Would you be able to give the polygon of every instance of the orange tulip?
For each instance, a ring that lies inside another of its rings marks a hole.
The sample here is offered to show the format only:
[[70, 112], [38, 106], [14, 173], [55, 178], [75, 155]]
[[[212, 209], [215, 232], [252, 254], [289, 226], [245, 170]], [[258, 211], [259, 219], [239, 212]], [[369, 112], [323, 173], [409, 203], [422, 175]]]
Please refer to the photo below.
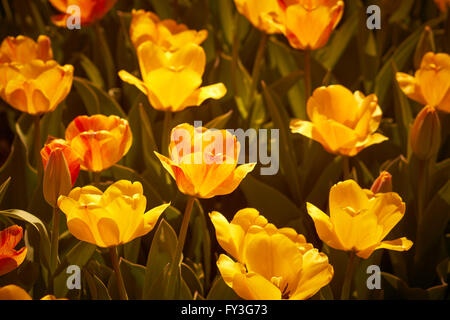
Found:
[[61, 139], [53, 139], [44, 146], [40, 152], [43, 164], [44, 170], [46, 167], [51, 153], [58, 149], [62, 151], [68, 167], [71, 177], [71, 182], [73, 186], [78, 176], [80, 168], [80, 159], [79, 155], [75, 152], [65, 140]]
[[373, 183], [370, 189], [374, 194], [379, 193], [383, 193], [392, 192], [392, 176], [389, 172], [385, 171], [382, 171]]
[[110, 167], [116, 163], [127, 153], [131, 146], [132, 142], [132, 134], [127, 120], [118, 117], [113, 115], [109, 116], [99, 114], [91, 116], [79, 116], [72, 121], [68, 126], [65, 133], [65, 137], [70, 146], [81, 157], [81, 169], [96, 172], [102, 171]]
[[37, 42], [23, 35], [20, 35], [16, 37], [8, 37], [4, 39], [0, 46], [0, 64], [16, 62], [23, 64], [31, 62], [33, 60], [38, 60], [46, 61], [54, 59], [50, 40], [47, 36], [41, 35], [38, 37]]
[[450, 7], [450, 0], [434, 0], [434, 1], [438, 7], [440, 11], [445, 12], [447, 12], [448, 8], [449, 5]]
[[117, 0], [50, 0], [50, 3], [58, 10], [63, 13], [54, 16], [53, 15], [51, 19], [54, 24], [61, 27], [66, 27], [67, 23], [67, 19], [71, 16], [68, 12], [71, 6], [78, 6], [80, 9], [80, 21], [82, 26], [89, 25], [102, 18], [115, 4]]
[[23, 247], [17, 251], [14, 249], [21, 239], [23, 235], [23, 231], [21, 227], [16, 225], [14, 225], [0, 232], [0, 276], [5, 274], [17, 268], [24, 260], [26, 256], [27, 252], [27, 248]]
[[9, 285], [7, 285], [3, 287], [0, 287], [0, 300], [6, 300], [4, 301], [13, 300], [32, 300], [31, 296], [23, 289], [13, 284]]
[[410, 98], [424, 105], [428, 105], [444, 112], [450, 113], [450, 55], [443, 53], [439, 53], [427, 52], [422, 59], [420, 69], [417, 70], [414, 77], [408, 74], [400, 72], [396, 73], [396, 78], [399, 85], [403, 92]]
[[244, 164], [237, 166], [240, 149], [240, 145], [235, 136], [225, 130], [209, 130], [203, 127], [194, 127], [186, 123], [183, 123], [172, 129], [169, 149], [170, 159], [160, 154], [155, 152], [164, 167], [176, 181], [178, 188], [182, 193], [200, 198], [210, 198], [215, 196], [228, 194], [234, 191], [249, 172], [253, 170], [255, 163]]
[[441, 141], [441, 126], [437, 110], [433, 107], [425, 106], [416, 117], [410, 131], [410, 141], [413, 152], [418, 158], [423, 160], [432, 158], [434, 156], [439, 152]]
[[136, 49], [144, 42], [150, 41], [167, 51], [176, 51], [187, 44], [192, 43], [199, 45], [207, 38], [208, 34], [207, 30], [202, 30], [198, 31], [188, 29], [186, 25], [182, 24], [177, 24], [176, 21], [170, 19], [160, 20], [156, 14], [142, 10], [138, 10], [132, 9], [132, 20], [130, 26], [130, 37], [132, 42]]
[[305, 50], [314, 50], [322, 47], [327, 43], [332, 31], [336, 27], [343, 15], [344, 2], [341, 0], [278, 0], [284, 14], [283, 20], [284, 22], [284, 33], [293, 48]]

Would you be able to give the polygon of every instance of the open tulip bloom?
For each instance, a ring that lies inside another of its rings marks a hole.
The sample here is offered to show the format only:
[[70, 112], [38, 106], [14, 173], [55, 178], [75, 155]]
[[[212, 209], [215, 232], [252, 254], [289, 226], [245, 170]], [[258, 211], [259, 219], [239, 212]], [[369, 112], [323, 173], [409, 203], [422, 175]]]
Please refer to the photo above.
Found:
[[23, 234], [23, 231], [21, 227], [16, 225], [14, 225], [4, 230], [0, 231], [0, 276], [5, 274], [17, 268], [24, 260], [26, 256], [27, 252], [27, 247], [22, 247], [21, 249], [17, 250], [14, 249], [22, 238]]
[[299, 133], [320, 143], [330, 153], [348, 156], [354, 156], [366, 147], [383, 142], [389, 138], [375, 132], [379, 126], [382, 115], [381, 109], [374, 94], [365, 97], [361, 92], [357, 91], [353, 94], [346, 88], [340, 85], [332, 85], [327, 87], [321, 87], [315, 90], [307, 103], [307, 113], [310, 121], [298, 120], [292, 120], [290, 126], [292, 133]]
[[281, 8], [277, 0], [234, 0], [237, 10], [243, 15], [257, 28], [266, 33], [270, 34], [277, 33], [281, 33], [283, 27], [280, 20], [281, 18]]
[[422, 59], [420, 69], [416, 71], [414, 76], [405, 73], [399, 72], [396, 75], [397, 82], [404, 93], [410, 98], [424, 105], [428, 105], [444, 112], [450, 113], [450, 55], [443, 53], [438, 53], [428, 52]]
[[225, 195], [234, 191], [249, 172], [253, 170], [256, 164], [255, 163], [243, 164], [237, 167], [240, 149], [240, 144], [235, 137], [229, 132], [225, 130], [215, 130], [202, 127], [194, 127], [186, 123], [179, 125], [172, 129], [169, 149], [170, 159], [156, 152], [155, 153], [164, 167], [175, 180], [179, 190], [183, 193], [192, 196], [200, 198], [210, 198], [219, 195]]
[[117, 0], [50, 0], [50, 3], [58, 10], [63, 13], [56, 15], [54, 15], [51, 19], [54, 24], [60, 27], [67, 27], [67, 20], [71, 17], [73, 5], [79, 7], [80, 19], [81, 25], [83, 26], [91, 24], [102, 18], [115, 4]]
[[330, 216], [326, 214], [311, 203], [307, 203], [307, 209], [315, 224], [316, 230], [321, 240], [331, 247], [340, 250], [355, 252], [357, 256], [365, 259], [369, 258], [373, 251], [382, 248], [398, 251], [408, 251], [414, 243], [404, 237], [394, 240], [383, 240], [402, 218], [405, 212], [405, 204], [397, 193], [392, 192], [375, 194], [370, 190], [362, 189], [353, 179], [338, 183], [331, 188], [329, 198]]
[[104, 193], [93, 186], [78, 187], [73, 189], [68, 196], [60, 196], [58, 200], [58, 205], [61, 210], [67, 217], [67, 225], [70, 233], [75, 237], [80, 240], [91, 243], [100, 247], [112, 247], [127, 243], [150, 232], [154, 227], [159, 217], [170, 204], [164, 204], [145, 212], [146, 208], [146, 198], [143, 194], [143, 189], [140, 182], [132, 182], [125, 180], [120, 180], [109, 186]]
[[250, 300], [264, 299], [270, 300], [285, 299], [302, 300], [311, 297], [330, 282], [334, 273], [333, 267], [328, 263], [328, 258], [325, 254], [321, 253], [306, 241], [304, 237], [291, 228], [284, 228], [278, 229], [254, 209], [248, 208], [237, 212], [230, 224], [223, 215], [218, 212], [212, 212], [210, 216], [216, 230], [216, 236], [219, 243], [224, 250], [237, 260], [235, 261], [227, 255], [221, 254], [217, 262], [219, 270], [226, 284], [232, 288], [240, 297]]

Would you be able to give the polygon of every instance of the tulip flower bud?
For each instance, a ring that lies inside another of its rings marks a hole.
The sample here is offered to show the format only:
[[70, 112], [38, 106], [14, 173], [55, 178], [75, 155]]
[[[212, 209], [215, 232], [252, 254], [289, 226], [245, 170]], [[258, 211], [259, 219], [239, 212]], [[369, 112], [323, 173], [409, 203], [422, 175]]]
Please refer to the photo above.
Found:
[[441, 140], [441, 129], [439, 117], [435, 108], [426, 105], [419, 113], [414, 121], [410, 134], [410, 142], [414, 153], [419, 159], [424, 160], [428, 159], [436, 155], [439, 149]]
[[422, 33], [416, 48], [414, 56], [414, 65], [415, 69], [419, 69], [421, 64], [422, 59], [426, 53], [430, 52], [430, 51], [434, 52], [435, 50], [435, 46], [434, 35], [432, 30], [429, 26], [425, 26], [424, 30]]
[[385, 171], [382, 171], [373, 183], [370, 189], [373, 193], [383, 193], [392, 192], [392, 176], [389, 172]]
[[52, 151], [49, 158], [47, 165], [45, 169], [43, 181], [43, 191], [45, 200], [53, 207], [57, 207], [57, 200], [60, 195], [67, 195], [70, 191], [72, 187], [71, 176], [66, 160], [64, 156], [63, 150], [58, 148]]

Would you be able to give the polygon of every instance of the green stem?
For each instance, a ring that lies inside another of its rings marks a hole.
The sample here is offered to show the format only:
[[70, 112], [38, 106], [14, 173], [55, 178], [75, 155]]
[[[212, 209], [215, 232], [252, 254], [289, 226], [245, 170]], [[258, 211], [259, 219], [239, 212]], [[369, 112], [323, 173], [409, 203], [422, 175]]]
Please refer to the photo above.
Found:
[[234, 22], [235, 30], [233, 38], [232, 51], [232, 56], [231, 77], [231, 87], [233, 95], [237, 95], [237, 76], [239, 47], [240, 43], [239, 42], [238, 32], [236, 31], [238, 28], [239, 20], [239, 16], [237, 13], [234, 18]]
[[92, 172], [92, 175], [93, 183], [97, 185], [100, 184], [101, 180], [101, 172]]
[[195, 199], [195, 197], [189, 197], [186, 206], [179, 235], [178, 237], [178, 241], [175, 258], [175, 262], [178, 263], [181, 259], [182, 254], [186, 237], [189, 223], [193, 206]]
[[249, 119], [251, 122], [252, 114], [255, 108], [254, 107], [260, 75], [262, 65], [263, 65], [265, 50], [267, 44], [268, 36], [266, 33], [262, 32], [261, 35], [260, 40], [255, 59], [252, 72], [252, 82], [250, 91], [249, 102], [250, 110], [249, 115]]
[[111, 246], [113, 247], [109, 247], [109, 251], [111, 260], [116, 276], [116, 280], [118, 288], [119, 294], [121, 300], [128, 300], [128, 297], [123, 279], [120, 269], [119, 264], [119, 260], [117, 252], [117, 247], [115, 246]]
[[353, 275], [354, 270], [356, 265], [355, 260], [356, 262], [356, 256], [354, 251], [351, 251], [349, 256], [349, 260], [347, 265], [346, 272], [342, 289], [341, 294], [341, 300], [349, 300], [350, 298], [351, 291], [351, 287]]
[[35, 155], [36, 167], [38, 175], [38, 181], [41, 181], [43, 176], [43, 166], [41, 157], [40, 153], [41, 147], [41, 142], [40, 121], [40, 116], [35, 114], [34, 119], [34, 125], [35, 129], [34, 140]]
[[50, 293], [54, 293], [54, 274], [58, 266], [58, 259], [59, 237], [59, 230], [60, 216], [58, 212], [58, 208], [53, 206], [53, 221], [51, 237], [50, 261], [49, 282], [49, 289]]
[[417, 196], [418, 216], [417, 223], [418, 227], [420, 225], [423, 218], [424, 205], [426, 197], [426, 193], [428, 180], [428, 170], [427, 172], [428, 164], [428, 160], [419, 160], [419, 164], [417, 190]]
[[164, 155], [168, 155], [169, 149], [168, 151], [169, 145], [172, 122], [172, 115], [171, 111], [165, 111], [164, 118], [162, 135], [161, 152]]
[[305, 50], [304, 53], [304, 71], [305, 91], [305, 100], [307, 101], [311, 95], [311, 51], [309, 50]]
[[347, 156], [343, 156], [343, 174], [344, 180], [351, 179], [350, 170], [349, 157]]
[[116, 68], [115, 67], [113, 58], [107, 42], [104, 33], [104, 31], [99, 22], [94, 24], [96, 36], [99, 43], [102, 54], [105, 67], [106, 75], [107, 73], [107, 78], [108, 88], [113, 88], [115, 85], [116, 74], [115, 73]]

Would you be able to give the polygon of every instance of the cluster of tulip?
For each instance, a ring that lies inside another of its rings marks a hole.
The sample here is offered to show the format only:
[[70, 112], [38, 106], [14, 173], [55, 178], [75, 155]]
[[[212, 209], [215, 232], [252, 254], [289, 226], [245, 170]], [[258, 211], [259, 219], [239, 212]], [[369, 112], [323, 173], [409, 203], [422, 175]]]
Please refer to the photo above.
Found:
[[[42, 299], [54, 299], [54, 277], [59, 266], [60, 212], [65, 214], [68, 231], [79, 240], [109, 250], [119, 295], [123, 299], [129, 299], [121, 271], [117, 248], [149, 233], [171, 203], [164, 203], [147, 211], [147, 201], [142, 184], [137, 181], [117, 180], [101, 191], [101, 173], [116, 165], [129, 151], [133, 143], [132, 127], [126, 119], [113, 115], [81, 115], [72, 120], [65, 129], [65, 138], [49, 137], [41, 150], [39, 116], [54, 111], [71, 91], [74, 69], [71, 65], [60, 66], [54, 59], [50, 39], [42, 35], [36, 41], [23, 35], [4, 39], [0, 47], [0, 97], [12, 107], [35, 117], [36, 149], [40, 154], [35, 167], [44, 166], [38, 173], [44, 197], [53, 210], [47, 296]], [[359, 91], [354, 92], [339, 84], [311, 88], [310, 52], [324, 46], [343, 16], [344, 2], [340, 0], [314, 1], [290, 0], [234, 0], [237, 10], [249, 20], [253, 26], [263, 32], [259, 54], [263, 54], [264, 44], [269, 34], [283, 34], [294, 49], [304, 50], [305, 56], [305, 91], [307, 98], [306, 112], [309, 120], [293, 119], [289, 126], [292, 133], [298, 133], [321, 144], [328, 153], [344, 157], [344, 181], [335, 181], [329, 192], [329, 215], [314, 204], [306, 201], [306, 209], [322, 242], [331, 248], [349, 252], [349, 264], [354, 263], [356, 256], [367, 260], [377, 248], [407, 252], [414, 243], [405, 237], [392, 240], [384, 240], [405, 214], [406, 206], [399, 194], [392, 192], [391, 174], [383, 171], [369, 190], [362, 188], [352, 177], [349, 161], [364, 149], [390, 139], [377, 131], [383, 118], [376, 94], [365, 95]], [[331, 266], [328, 256], [291, 227], [278, 228], [254, 208], [241, 208], [230, 222], [221, 212], [214, 211], [209, 214], [219, 244], [226, 253], [219, 256], [216, 264], [224, 282], [242, 299], [309, 299], [332, 281], [336, 266]], [[153, 12], [132, 9], [129, 36], [137, 56], [142, 79], [124, 70], [118, 72], [119, 78], [141, 90], [154, 110], [165, 112], [165, 125], [170, 126], [172, 114], [203, 103], [207, 99], [222, 99], [227, 91], [223, 82], [202, 87], [207, 55], [201, 45], [208, 36], [207, 30], [194, 31], [172, 20], [162, 20]], [[183, 250], [195, 201], [232, 193], [257, 163], [238, 164], [240, 145], [235, 136], [225, 130], [214, 130], [183, 123], [174, 127], [161, 149], [163, 154], [153, 150], [161, 165], [175, 181], [179, 191], [188, 197], [172, 265], [178, 268], [183, 260]], [[423, 57], [415, 76], [400, 72], [396, 73], [396, 81], [405, 95], [424, 106], [415, 119], [409, 137], [413, 153], [424, 162], [436, 156], [441, 146], [440, 113], [450, 113], [450, 58], [449, 54], [428, 52]], [[0, 232], [0, 276], [15, 269], [25, 261], [28, 247], [15, 250], [22, 237], [22, 227], [14, 225]], [[81, 23], [86, 26], [102, 18], [114, 5], [116, 1], [75, 1], [83, 5]], [[0, 288], [0, 299], [31, 299], [27, 292], [14, 284]], [[63, 13], [52, 18], [53, 24], [64, 27], [70, 15], [64, 13], [71, 2], [51, 0], [52, 4]], [[352, 277], [350, 265], [340, 294], [344, 300], [350, 297]], [[93, 184], [74, 188], [80, 170], [89, 172]], [[220, 152], [223, 146], [232, 146], [233, 155]], [[436, 1], [442, 10], [446, 10], [445, 1]], [[197, 138], [200, 142], [201, 149], [196, 148]], [[189, 132], [189, 140], [182, 132]]]

